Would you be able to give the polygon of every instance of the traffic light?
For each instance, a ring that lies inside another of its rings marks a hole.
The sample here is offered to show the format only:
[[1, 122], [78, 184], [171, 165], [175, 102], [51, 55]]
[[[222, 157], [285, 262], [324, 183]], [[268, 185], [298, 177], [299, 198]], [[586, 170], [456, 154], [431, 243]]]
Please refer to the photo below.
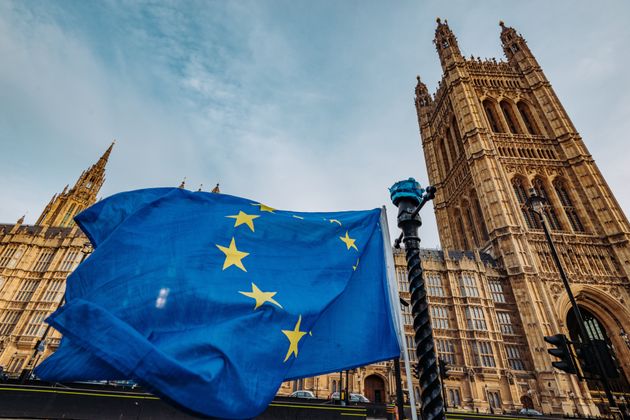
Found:
[[545, 336], [543, 340], [556, 348], [548, 349], [548, 353], [561, 360], [552, 362], [552, 366], [558, 369], [571, 374], [577, 374], [577, 369], [574, 362], [573, 355], [571, 351], [570, 343], [564, 334], [558, 334], [551, 336]]
[[447, 364], [444, 360], [440, 359], [438, 359], [438, 363], [440, 378], [443, 380], [449, 376], [450, 365]]

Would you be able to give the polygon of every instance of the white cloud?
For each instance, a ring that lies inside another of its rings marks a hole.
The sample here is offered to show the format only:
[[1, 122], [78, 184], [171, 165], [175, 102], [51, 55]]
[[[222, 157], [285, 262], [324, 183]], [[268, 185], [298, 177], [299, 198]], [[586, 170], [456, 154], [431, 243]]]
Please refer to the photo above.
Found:
[[[427, 180], [412, 98], [416, 73], [434, 86], [442, 71], [432, 42], [435, 15], [448, 18], [466, 54], [500, 56], [497, 20], [500, 16], [523, 32], [625, 209], [630, 199], [621, 182], [628, 175], [620, 152], [627, 127], [627, 82], [621, 69], [627, 68], [627, 58], [618, 52], [626, 33], [616, 7], [584, 6], [573, 14], [560, 15], [571, 1], [547, 6], [541, 17], [539, 5], [506, 6], [502, 1], [473, 7], [467, 2], [404, 2], [395, 8], [375, 3], [357, 9], [350, 4], [239, 3], [190, 3], [196, 10], [187, 10], [178, 3], [141, 4], [113, 2], [80, 4], [70, 9], [63, 3], [48, 3], [35, 10], [26, 3], [0, 3], [0, 139], [2, 145], [0, 186], [6, 198], [0, 208], [0, 221], [14, 221], [28, 208], [31, 224], [52, 194], [73, 180], [105, 150], [112, 138], [119, 140], [111, 159], [103, 195], [134, 188], [161, 185], [177, 185], [185, 175], [191, 188], [203, 183], [207, 190], [220, 181], [223, 191], [267, 202], [276, 207], [300, 210], [334, 210], [377, 207], [389, 201], [387, 186], [413, 175], [423, 183]], [[438, 245], [432, 211], [426, 208], [423, 232], [425, 246]], [[588, 7], [595, 8], [612, 21], [606, 26], [588, 26]], [[389, 204], [390, 223], [395, 223], [395, 209]], [[610, 113], [604, 103], [614, 104]]]

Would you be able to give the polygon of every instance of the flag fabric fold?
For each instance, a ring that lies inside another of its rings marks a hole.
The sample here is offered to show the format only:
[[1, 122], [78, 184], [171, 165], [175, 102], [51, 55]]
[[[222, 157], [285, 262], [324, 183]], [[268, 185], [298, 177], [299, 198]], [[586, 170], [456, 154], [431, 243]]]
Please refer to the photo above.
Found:
[[59, 349], [35, 370], [40, 378], [51, 381], [133, 379], [150, 390], [200, 414], [224, 418], [251, 418], [265, 409], [284, 380], [334, 372], [400, 356], [400, 352], [393, 321], [383, 253], [384, 245], [379, 210], [326, 213], [303, 213], [277, 210], [258, 202], [237, 197], [172, 188], [156, 188], [118, 194], [100, 202], [78, 215], [75, 220], [93, 243], [94, 251], [67, 279], [66, 304], [48, 318], [48, 322], [64, 335]]

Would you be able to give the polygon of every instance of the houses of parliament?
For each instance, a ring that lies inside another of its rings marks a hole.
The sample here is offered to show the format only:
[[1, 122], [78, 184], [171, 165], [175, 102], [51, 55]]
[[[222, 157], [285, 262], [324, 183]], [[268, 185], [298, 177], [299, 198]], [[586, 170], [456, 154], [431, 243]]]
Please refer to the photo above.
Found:
[[[447, 22], [438, 19], [434, 42], [444, 75], [433, 95], [419, 77], [414, 97], [429, 183], [438, 187], [434, 203], [442, 250], [422, 250], [424, 274], [438, 356], [452, 366], [444, 384], [447, 409], [503, 413], [529, 406], [545, 413], [591, 415], [605, 414], [607, 404], [598, 381], [579, 379], [554, 368], [543, 337], [560, 333], [577, 340], [577, 325], [538, 217], [524, 205], [532, 190], [548, 201], [543, 211], [591, 338], [605, 342], [619, 370], [610, 383], [620, 405], [630, 403], [630, 226], [627, 219], [523, 36], [501, 22], [500, 37], [506, 61], [463, 57], [457, 39]], [[73, 223], [73, 216], [95, 202], [105, 178], [105, 166], [112, 150], [111, 145], [95, 164], [82, 173], [75, 185], [54, 196], [34, 225], [23, 225], [23, 218], [14, 223], [0, 224], [0, 366], [13, 377], [37, 364], [58, 346], [60, 337], [54, 330], [41, 340], [47, 327], [43, 321], [62, 301], [67, 275], [79, 264], [86, 252], [87, 239]], [[351, 392], [362, 393], [375, 402], [388, 402], [396, 391], [392, 362], [384, 362], [352, 370], [346, 374], [332, 374], [285, 383], [278, 392], [284, 395], [298, 389], [311, 390], [320, 398], [339, 390], [341, 379]], [[394, 249], [397, 280], [401, 297], [409, 299], [404, 253]], [[411, 312], [403, 306], [409, 356], [415, 362]], [[414, 378], [414, 390], [404, 389], [418, 395], [418, 383]]]

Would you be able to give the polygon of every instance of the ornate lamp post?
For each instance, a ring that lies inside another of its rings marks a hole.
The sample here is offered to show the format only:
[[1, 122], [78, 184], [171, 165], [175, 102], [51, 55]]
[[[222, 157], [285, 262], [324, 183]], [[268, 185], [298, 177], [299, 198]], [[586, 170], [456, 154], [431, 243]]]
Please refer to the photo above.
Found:
[[409, 285], [411, 296], [412, 313], [414, 320], [413, 324], [415, 332], [416, 353], [418, 360], [418, 373], [422, 401], [421, 414], [423, 420], [445, 420], [445, 413], [434, 341], [431, 326], [427, 295], [423, 277], [419, 250], [420, 240], [417, 234], [422, 223], [418, 213], [426, 203], [434, 198], [436, 189], [432, 185], [423, 190], [413, 177], [408, 180], [397, 182], [390, 189], [391, 199], [398, 208], [398, 226], [402, 231], [401, 237], [396, 240], [395, 246], [399, 246], [401, 238], [405, 245]]
[[619, 413], [619, 409], [612, 393], [608, 378], [606, 375], [602, 359], [598, 348], [594, 346], [592, 341], [587, 332], [584, 321], [579, 307], [571, 290], [569, 282], [558, 255], [547, 225], [544, 214], [544, 208], [547, 202], [546, 198], [538, 195], [533, 187], [530, 191], [530, 195], [526, 201], [525, 205], [539, 217], [545, 236], [550, 248], [553, 259], [561, 278], [566, 292], [570, 300], [571, 306], [579, 327], [579, 334], [588, 352], [591, 352], [594, 356], [597, 373], [604, 388], [609, 404], [612, 413]]

